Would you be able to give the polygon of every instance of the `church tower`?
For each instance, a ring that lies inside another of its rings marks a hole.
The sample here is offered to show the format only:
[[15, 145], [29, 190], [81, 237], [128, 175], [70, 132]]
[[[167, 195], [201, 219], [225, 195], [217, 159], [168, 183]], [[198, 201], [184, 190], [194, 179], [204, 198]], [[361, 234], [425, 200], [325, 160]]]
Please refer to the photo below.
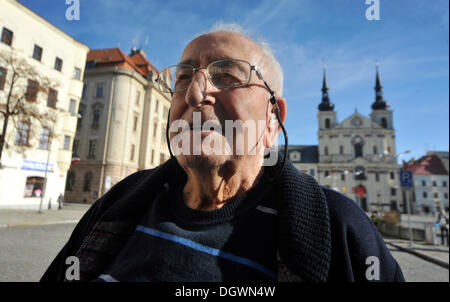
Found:
[[390, 105], [384, 100], [383, 91], [383, 85], [382, 87], [379, 71], [379, 64], [377, 61], [376, 68], [376, 84], [375, 88], [376, 96], [375, 101], [372, 105], [372, 113], [370, 114], [371, 120], [382, 127], [386, 129], [393, 129], [392, 111], [388, 109]]
[[336, 117], [336, 113], [334, 110], [334, 105], [330, 102], [328, 90], [329, 91], [327, 82], [326, 71], [326, 66], [324, 66], [323, 86], [322, 89], [322, 101], [318, 107], [319, 111], [318, 116], [319, 126], [319, 130], [324, 130], [333, 128], [337, 124]]

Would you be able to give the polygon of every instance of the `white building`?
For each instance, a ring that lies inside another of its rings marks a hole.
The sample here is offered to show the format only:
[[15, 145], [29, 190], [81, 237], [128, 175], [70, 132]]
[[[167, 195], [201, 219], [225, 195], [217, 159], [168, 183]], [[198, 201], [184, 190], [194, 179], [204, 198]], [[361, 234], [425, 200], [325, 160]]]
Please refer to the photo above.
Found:
[[435, 213], [438, 208], [444, 208], [448, 213], [449, 205], [449, 175], [444, 163], [442, 161], [437, 155], [432, 152], [428, 152], [427, 155], [415, 161], [413, 160], [407, 163], [403, 169], [413, 171], [414, 189], [414, 197], [418, 210], [426, 214]]
[[[42, 75], [58, 82], [58, 89], [46, 94], [38, 92], [35, 100], [40, 108], [57, 115], [57, 121], [50, 128], [44, 128], [37, 122], [25, 126], [19, 133], [24, 140], [17, 140], [18, 132], [11, 122], [7, 129], [5, 137], [6, 141], [2, 157], [2, 166], [0, 170], [0, 208], [26, 208], [39, 209], [41, 192], [46, 188], [43, 201], [46, 209], [50, 199], [55, 209], [57, 198], [64, 190], [66, 175], [70, 165], [72, 144], [75, 134], [77, 119], [76, 114], [81, 95], [83, 85], [82, 78], [88, 47], [70, 36], [23, 5], [19, 1], [11, 0], [1, 0], [0, 5], [0, 51], [18, 54], [36, 69]], [[12, 76], [11, 66], [0, 66], [0, 105], [5, 104]], [[23, 144], [25, 148], [25, 153], [18, 153], [14, 145]], [[31, 128], [41, 135], [36, 137], [27, 136]], [[3, 125], [3, 116], [0, 116], [0, 125]], [[45, 176], [47, 176], [47, 185], [44, 189]], [[25, 84], [28, 79], [21, 79]], [[49, 99], [53, 105], [49, 107]]]

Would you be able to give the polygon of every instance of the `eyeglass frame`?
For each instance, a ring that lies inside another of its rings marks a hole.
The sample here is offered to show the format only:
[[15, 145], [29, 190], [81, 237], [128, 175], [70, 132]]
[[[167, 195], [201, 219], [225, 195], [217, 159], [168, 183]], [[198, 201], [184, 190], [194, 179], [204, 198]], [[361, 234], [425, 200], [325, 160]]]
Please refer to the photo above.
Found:
[[[193, 77], [191, 81], [187, 87], [182, 89], [172, 91], [170, 87], [168, 92], [172, 94], [177, 92], [181, 92], [189, 89], [190, 84], [191, 85], [195, 75], [198, 70], [205, 69], [207, 72], [207, 77], [211, 84], [215, 87], [219, 89], [233, 88], [237, 88], [247, 86], [250, 84], [252, 71], [255, 71], [259, 79], [263, 81], [266, 87], [271, 95], [271, 99], [270, 100], [272, 104], [276, 104], [275, 95], [274, 97], [274, 92], [269, 86], [262, 75], [260, 69], [257, 65], [253, 65], [249, 62], [244, 60], [238, 59], [221, 59], [210, 62], [206, 67], [199, 67], [197, 68], [189, 64], [179, 64], [170, 66], [163, 69], [158, 75], [156, 80], [161, 89], [161, 86], [159, 82], [160, 76], [163, 71], [172, 67], [181, 66], [187, 66], [193, 68]], [[247, 82], [235, 86], [223, 87], [217, 87], [212, 81], [210, 73], [207, 69], [214, 63], [222, 62], [224, 61], [238, 61], [246, 63], [250, 66], [250, 73]]]

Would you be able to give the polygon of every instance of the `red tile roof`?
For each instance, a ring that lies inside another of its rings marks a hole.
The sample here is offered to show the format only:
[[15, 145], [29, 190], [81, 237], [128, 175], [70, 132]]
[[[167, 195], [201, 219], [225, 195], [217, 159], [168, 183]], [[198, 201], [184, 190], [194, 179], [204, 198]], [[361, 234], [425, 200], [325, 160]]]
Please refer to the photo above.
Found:
[[106, 67], [120, 67], [135, 71], [139, 73], [145, 77], [152, 71], [159, 72], [143, 55], [139, 53], [134, 55], [130, 57], [118, 48], [113, 48], [111, 49], [106, 49], [92, 50], [88, 53], [87, 57], [87, 61], [95, 61], [95, 68]]
[[403, 169], [411, 171], [415, 174], [430, 175], [448, 175], [448, 171], [447, 171], [439, 157], [433, 154], [434, 155], [428, 155], [421, 158], [416, 161], [407, 164], [407, 166]]

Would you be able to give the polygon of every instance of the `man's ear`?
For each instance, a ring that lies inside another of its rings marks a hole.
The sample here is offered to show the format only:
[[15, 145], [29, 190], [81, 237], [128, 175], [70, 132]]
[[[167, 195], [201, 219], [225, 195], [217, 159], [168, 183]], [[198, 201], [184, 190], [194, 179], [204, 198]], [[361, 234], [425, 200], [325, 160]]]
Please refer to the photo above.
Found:
[[[271, 105], [271, 110], [268, 117], [270, 121], [266, 128], [267, 133], [265, 137], [264, 143], [266, 148], [270, 148], [274, 143], [280, 133], [282, 129], [278, 122], [276, 115], [276, 109], [275, 105]], [[276, 99], [279, 110], [279, 115], [282, 122], [284, 124], [286, 117], [287, 111], [287, 107], [286, 100], [281, 97]]]

